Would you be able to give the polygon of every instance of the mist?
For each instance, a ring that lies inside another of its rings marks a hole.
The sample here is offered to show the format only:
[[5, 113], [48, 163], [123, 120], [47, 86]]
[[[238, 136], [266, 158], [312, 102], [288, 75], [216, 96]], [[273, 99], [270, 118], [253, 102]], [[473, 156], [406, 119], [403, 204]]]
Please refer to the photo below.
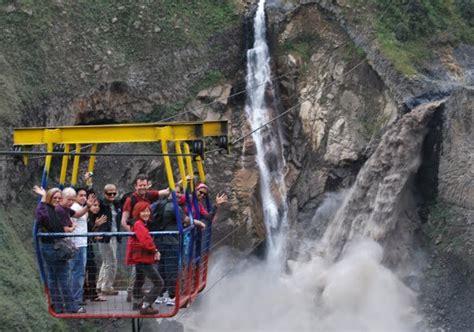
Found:
[[[362, 331], [418, 331], [422, 325], [422, 319], [416, 312], [416, 294], [402, 283], [396, 275], [382, 264], [384, 249], [376, 241], [366, 238], [362, 238], [348, 243], [342, 255], [334, 262], [325, 257], [318, 245], [319, 239], [300, 239], [298, 245], [299, 251], [296, 259], [288, 261], [286, 269], [278, 269], [266, 262], [255, 258], [246, 260], [235, 265], [238, 255], [227, 248], [222, 248], [215, 253], [211, 264], [208, 287], [182, 318], [186, 331]], [[325, 201], [315, 213], [315, 218], [333, 218], [345, 193], [328, 195]]]

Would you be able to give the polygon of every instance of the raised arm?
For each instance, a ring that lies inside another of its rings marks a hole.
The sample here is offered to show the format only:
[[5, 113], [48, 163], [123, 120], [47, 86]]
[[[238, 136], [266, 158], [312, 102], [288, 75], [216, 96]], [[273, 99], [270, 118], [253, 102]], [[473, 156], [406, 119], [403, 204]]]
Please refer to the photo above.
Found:
[[89, 211], [90, 206], [92, 206], [92, 205], [96, 199], [96, 195], [92, 193], [90, 194], [89, 194], [86, 205], [80, 209], [76, 211], [74, 215], [72, 216], [75, 218], [79, 218]]
[[46, 198], [46, 190], [43, 188], [36, 185], [33, 188], [33, 192], [41, 196], [41, 202], [45, 202]]

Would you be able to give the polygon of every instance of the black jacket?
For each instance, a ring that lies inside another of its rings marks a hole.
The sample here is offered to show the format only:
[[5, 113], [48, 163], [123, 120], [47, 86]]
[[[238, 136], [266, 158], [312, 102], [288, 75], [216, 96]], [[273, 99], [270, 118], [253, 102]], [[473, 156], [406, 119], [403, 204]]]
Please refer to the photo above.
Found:
[[[107, 221], [98, 228], [96, 232], [110, 232], [112, 228], [112, 214], [110, 206], [104, 199], [100, 199], [100, 210], [98, 214], [99, 216], [103, 215], [107, 215]], [[120, 200], [113, 200], [113, 204], [117, 212], [116, 221], [117, 231], [120, 231], [121, 220], [122, 212], [122, 208]], [[105, 237], [98, 242], [109, 243], [111, 237]], [[118, 241], [121, 242], [121, 237], [117, 237]]]

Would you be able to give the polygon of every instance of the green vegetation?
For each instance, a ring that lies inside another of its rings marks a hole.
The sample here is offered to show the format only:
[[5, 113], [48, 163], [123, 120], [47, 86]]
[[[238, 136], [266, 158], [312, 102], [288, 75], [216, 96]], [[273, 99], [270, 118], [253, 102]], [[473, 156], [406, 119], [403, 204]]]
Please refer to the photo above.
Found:
[[354, 43], [350, 42], [352, 43], [347, 43], [345, 46], [344, 54], [343, 56], [344, 60], [349, 62], [354, 60], [359, 61], [365, 58], [366, 54], [362, 47], [356, 46]]
[[376, 19], [375, 28], [382, 52], [391, 60], [399, 71], [406, 75], [415, 75], [418, 65], [429, 59], [436, 47], [449, 45], [454, 46], [460, 43], [474, 44], [474, 2], [461, 0], [408, 0], [404, 1], [382, 0], [368, 0], [369, 4], [375, 6], [375, 14]]
[[206, 89], [212, 86], [214, 86], [218, 84], [225, 78], [222, 72], [217, 69], [213, 69], [208, 71], [206, 76], [200, 80], [191, 88], [191, 92], [195, 94], [196, 94], [202, 90]]
[[52, 318], [47, 311], [47, 305], [42, 294], [42, 287], [39, 281], [39, 273], [33, 258], [31, 244], [20, 239], [14, 228], [19, 227], [24, 228], [31, 224], [31, 214], [23, 212], [14, 216], [8, 216], [0, 209], [0, 261], [2, 265], [2, 271], [0, 274], [0, 310], [2, 313], [2, 324], [1, 329], [5, 331], [50, 331], [67, 331], [67, 326], [63, 321]]
[[388, 120], [387, 116], [377, 111], [369, 110], [368, 112], [360, 116], [359, 120], [362, 126], [362, 133], [365, 138], [369, 141], [376, 135], [381, 135], [380, 131], [382, 127], [386, 124]]
[[[115, 1], [109, 0], [92, 2], [83, 0], [71, 3], [70, 19], [78, 19], [98, 25], [99, 30], [103, 31], [102, 40], [107, 43], [115, 42], [113, 46], [124, 47], [125, 54], [131, 57], [140, 56], [144, 49], [154, 49], [165, 44], [167, 48], [175, 46], [184, 46], [188, 44], [198, 45], [204, 42], [215, 33], [238, 22], [238, 16], [233, 1], [209, 0], [188, 1], [184, 0], [170, 1]], [[123, 41], [125, 45], [118, 44]]]
[[137, 118], [137, 122], [158, 122], [173, 116], [180, 112], [182, 112], [184, 107], [186, 103], [184, 102], [178, 102], [174, 104], [164, 105], [155, 105], [152, 112], [141, 117]]
[[238, 8], [234, 0], [203, 0], [189, 1], [185, 0], [167, 1], [140, 0], [136, 1], [114, 0], [88, 1], [84, 0], [42, 1], [27, 0], [23, 1], [5, 0], [0, 5], [0, 83], [7, 88], [0, 92], [0, 119], [15, 123], [19, 119], [7, 119], [13, 108], [22, 108], [37, 105], [54, 96], [68, 97], [74, 95], [75, 91], [86, 91], [96, 84], [97, 76], [94, 69], [97, 64], [105, 64], [110, 67], [115, 77], [125, 77], [130, 65], [168, 53], [173, 57], [173, 51], [189, 46], [202, 46], [211, 48], [210, 52], [220, 46], [208, 44], [212, 36], [228, 28], [239, 24]]
[[[186, 105], [191, 99], [189, 98], [187, 99], [178, 101], [172, 104], [160, 105], [154, 105], [152, 112], [141, 116], [137, 117], [136, 122], [158, 122], [169, 118], [179, 113], [183, 112]], [[212, 69], [207, 72], [206, 76], [199, 80], [191, 87], [190, 91], [194, 96], [201, 91], [210, 87], [217, 85], [224, 80], [225, 76], [220, 70], [216, 69]]]
[[[11, 133], [8, 127], [31, 124], [42, 125], [47, 118], [54, 115], [42, 113], [49, 107], [57, 109], [67, 107], [70, 100], [98, 85], [98, 81], [128, 80], [131, 66], [151, 65], [159, 57], [174, 57], [175, 52], [198, 46], [215, 57], [224, 52], [217, 43], [211, 43], [213, 36], [239, 24], [238, 10], [233, 0], [178, 0], [172, 1], [150, 0], [65, 0], [61, 1], [3, 0], [0, 4], [0, 137], [4, 145]], [[32, 250], [30, 233], [33, 207], [23, 205], [31, 198], [29, 194], [25, 201], [20, 199], [0, 211], [0, 251], [2, 270], [0, 274], [0, 308], [2, 315], [2, 331], [59, 331], [72, 330], [64, 320], [55, 319], [49, 316]], [[149, 116], [149, 121], [157, 121], [181, 111], [185, 101], [163, 106], [157, 106]], [[222, 78], [222, 74], [215, 69], [200, 84], [204, 86]], [[195, 58], [195, 62], [207, 62], [209, 58]], [[109, 74], [101, 76], [102, 67]], [[83, 325], [82, 330], [90, 330]]]
[[320, 39], [319, 35], [313, 32], [302, 32], [295, 37], [290, 40], [287, 40], [283, 46], [286, 50], [290, 52], [294, 52], [300, 56], [306, 64], [310, 59], [310, 58], [318, 44], [318, 42]]

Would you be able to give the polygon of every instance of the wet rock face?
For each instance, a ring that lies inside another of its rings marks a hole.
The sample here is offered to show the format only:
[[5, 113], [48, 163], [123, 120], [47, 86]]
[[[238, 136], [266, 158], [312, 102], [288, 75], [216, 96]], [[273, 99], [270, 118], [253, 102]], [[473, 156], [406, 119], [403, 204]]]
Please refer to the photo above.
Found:
[[[426, 222], [422, 225], [419, 240], [423, 249], [430, 254], [426, 260], [428, 264], [424, 272], [425, 279], [421, 286], [421, 301], [429, 325], [457, 331], [469, 330], [474, 325], [474, 305], [472, 299], [474, 295], [474, 207], [473, 203], [474, 155], [473, 149], [474, 139], [473, 89], [463, 88], [453, 93], [449, 98], [444, 108], [442, 120], [437, 138], [439, 148], [432, 149], [435, 158], [425, 158], [429, 161], [434, 159], [439, 161], [434, 165], [434, 179], [423, 178], [422, 186], [428, 199], [426, 217]], [[426, 165], [424, 169], [426, 171], [430, 165]]]
[[324, 16], [315, 6], [306, 6], [294, 13], [282, 27], [278, 38], [278, 44], [289, 50], [278, 57], [279, 74], [289, 74], [282, 78], [281, 89], [283, 102], [286, 108], [298, 105], [288, 116], [287, 126], [289, 143], [288, 152], [289, 170], [287, 180], [289, 186], [293, 188], [289, 195], [298, 198], [294, 202], [301, 210], [292, 212], [296, 216], [299, 212], [303, 216], [306, 212], [301, 208], [306, 205], [308, 209], [312, 209], [320, 202], [321, 196], [327, 189], [336, 190], [349, 184], [370, 151], [372, 144], [380, 139], [380, 133], [390, 124], [394, 122], [398, 115], [397, 107], [388, 90], [380, 78], [364, 60], [364, 54], [357, 55], [358, 50], [354, 46], [345, 32], [328, 17]]
[[439, 188], [439, 197], [446, 202], [470, 209], [474, 209], [474, 108], [474, 90], [470, 89], [463, 89], [453, 94], [450, 98], [446, 106], [445, 117], [442, 134], [443, 136], [438, 176]]

